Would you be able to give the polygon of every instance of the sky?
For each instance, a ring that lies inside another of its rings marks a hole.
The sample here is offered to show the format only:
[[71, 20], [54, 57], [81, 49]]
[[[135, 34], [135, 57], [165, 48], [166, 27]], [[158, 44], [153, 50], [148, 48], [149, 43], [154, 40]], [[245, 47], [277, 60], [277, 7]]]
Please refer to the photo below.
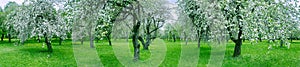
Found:
[[13, 1], [19, 4], [23, 4], [21, 3], [25, 0], [1, 0], [0, 3], [1, 8], [3, 9], [8, 2]]
[[176, 0], [167, 0], [172, 3], [176, 3], [178, 1]]

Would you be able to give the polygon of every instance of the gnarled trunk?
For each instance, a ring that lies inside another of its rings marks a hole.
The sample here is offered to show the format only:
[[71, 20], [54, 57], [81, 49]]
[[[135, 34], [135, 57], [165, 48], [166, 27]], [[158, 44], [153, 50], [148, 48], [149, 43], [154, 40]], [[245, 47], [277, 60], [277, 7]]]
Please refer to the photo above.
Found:
[[140, 21], [138, 21], [137, 24], [134, 25], [133, 30], [132, 41], [134, 49], [134, 61], [135, 61], [139, 60], [140, 56], [139, 58], [140, 49], [140, 45], [138, 41], [139, 35], [138, 37], [140, 25]]

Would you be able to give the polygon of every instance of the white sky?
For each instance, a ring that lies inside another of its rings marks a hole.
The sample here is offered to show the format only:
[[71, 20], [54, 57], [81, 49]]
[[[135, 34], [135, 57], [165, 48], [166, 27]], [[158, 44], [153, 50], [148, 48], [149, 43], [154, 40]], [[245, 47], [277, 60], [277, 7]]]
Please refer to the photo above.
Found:
[[1, 8], [3, 9], [8, 2], [13, 1], [19, 4], [23, 4], [21, 3], [25, 0], [1, 0], [0, 3]]

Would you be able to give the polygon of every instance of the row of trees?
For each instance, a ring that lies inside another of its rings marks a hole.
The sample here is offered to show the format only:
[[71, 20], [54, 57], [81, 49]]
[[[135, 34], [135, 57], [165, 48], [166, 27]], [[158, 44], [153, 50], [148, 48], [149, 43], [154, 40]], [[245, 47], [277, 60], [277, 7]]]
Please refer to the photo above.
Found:
[[284, 43], [289, 43], [286, 41], [292, 33], [298, 29], [299, 11], [295, 8], [300, 8], [296, 5], [297, 1], [289, 0], [280, 1], [274, 0], [263, 1], [231, 0], [225, 0], [221, 1], [215, 0], [203, 0], [199, 1], [191, 0], [180, 0], [179, 3], [181, 13], [188, 17], [187, 19], [191, 20], [190, 22], [186, 22], [186, 25], [192, 25], [196, 33], [196, 37], [198, 40], [198, 45], [200, 46], [201, 35], [205, 35], [209, 37], [209, 39], [215, 39], [214, 36], [217, 35], [215, 32], [219, 32], [221, 30], [210, 30], [212, 25], [215, 23], [222, 24], [220, 27], [223, 27], [227, 30], [221, 35], [226, 35], [231, 40], [235, 43], [235, 45], [233, 57], [238, 57], [241, 53], [242, 39], [257, 40], [265, 39], [272, 40], [279, 39], [282, 47]]
[[[111, 46], [111, 37], [113, 32], [124, 32], [124, 29], [128, 29], [126, 34], [113, 34], [116, 35], [125, 35], [132, 39], [134, 50], [134, 60], [139, 60], [140, 44], [142, 44], [144, 50], [148, 50], [153, 39], [157, 38], [158, 30], [163, 27], [170, 15], [169, 7], [166, 5], [167, 1], [155, 0], [98, 0], [100, 1], [91, 0], [26, 0], [21, 6], [13, 2], [10, 2], [5, 9], [0, 11], [1, 32], [2, 36], [2, 41], [6, 34], [11, 40], [11, 37], [15, 37], [19, 38], [20, 42], [24, 43], [27, 39], [35, 37], [39, 38], [44, 38], [49, 52], [52, 52], [51, 38], [58, 37], [61, 45], [62, 40], [68, 38], [67, 35], [72, 35], [72, 39], [75, 41], [81, 41], [82, 45], [85, 38], [89, 38], [91, 48], [94, 48], [94, 39], [106, 38]], [[297, 11], [298, 6], [289, 3], [297, 3], [290, 1], [257, 1], [235, 0], [226, 0], [222, 1], [214, 0], [203, 0], [199, 1], [191, 0], [178, 0], [179, 12], [179, 23], [168, 23], [165, 28], [168, 36], [170, 36], [175, 42], [178, 32], [187, 43], [188, 38], [197, 40], [198, 44], [198, 48], [200, 48], [200, 42], [203, 37], [209, 41], [223, 40], [218, 37], [229, 36], [225, 39], [231, 39], [235, 44], [234, 52], [233, 56], [236, 57], [241, 54], [242, 39], [256, 40], [267, 39], [271, 40], [279, 39], [281, 42], [281, 47], [286, 41], [286, 39], [295, 34], [291, 34], [298, 29], [298, 19], [299, 11]], [[62, 8], [53, 8], [58, 5], [63, 5]], [[121, 27], [121, 29], [117, 28], [112, 27]], [[128, 36], [128, 32], [132, 34]]]
[[[17, 37], [22, 45], [27, 39], [32, 38], [45, 39], [46, 46], [49, 52], [52, 52], [53, 50], [51, 43], [52, 38], [56, 37], [60, 39], [60, 43], [70, 35], [72, 36], [72, 41], [81, 41], [82, 45], [85, 38], [89, 38], [91, 48], [94, 48], [94, 39], [98, 39], [105, 38], [109, 41], [109, 45], [112, 45], [111, 40], [111, 34], [114, 28], [115, 23], [121, 26], [126, 26], [132, 34], [131, 36], [134, 47], [134, 56], [135, 60], [139, 59], [140, 41], [146, 51], [153, 40], [157, 37], [157, 32], [164, 24], [168, 14], [168, 9], [166, 5], [166, 1], [152, 0], [136, 1], [138, 0], [101, 0], [97, 1], [93, 0], [26, 0], [20, 5], [16, 4], [15, 2], [10, 2], [7, 6], [10, 6], [10, 8], [6, 10], [8, 12], [4, 14], [2, 10], [0, 14], [1, 16], [1, 27], [2, 41], [5, 34], [13, 35], [13, 37]], [[62, 7], [60, 8], [55, 8], [55, 6]], [[9, 4], [14, 3], [13, 6]]]

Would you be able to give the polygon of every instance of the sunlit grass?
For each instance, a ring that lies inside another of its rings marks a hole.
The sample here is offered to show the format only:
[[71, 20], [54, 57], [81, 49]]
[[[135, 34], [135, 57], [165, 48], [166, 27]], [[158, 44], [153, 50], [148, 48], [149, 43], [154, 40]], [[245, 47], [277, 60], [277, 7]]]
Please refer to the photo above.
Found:
[[69, 40], [62, 45], [58, 45], [58, 43], [53, 43], [53, 53], [50, 53], [46, 52], [47, 48], [45, 46], [43, 49], [42, 44], [44, 43], [38, 43], [35, 41], [30, 40], [26, 42], [25, 41], [24, 45], [16, 46], [12, 43], [4, 42], [0, 42], [1, 43], [0, 46], [0, 67], [41, 67], [45, 67], [52, 66], [50, 67], [65, 66], [75, 66], [77, 65], [74, 57], [71, 43]]
[[[43, 47], [43, 43], [38, 43], [34, 40], [29, 40], [23, 45], [16, 46], [14, 43], [8, 43], [6, 38], [5, 41], [0, 43], [0, 67], [49, 67], [47, 66], [54, 67], [72, 67], [77, 66], [76, 59], [75, 61], [71, 40], [64, 41], [62, 45], [58, 45], [58, 40], [52, 41], [53, 49], [54, 49], [53, 53], [46, 52], [47, 48]], [[247, 41], [243, 43], [242, 48], [242, 55], [238, 57], [234, 58], [232, 56], [234, 47], [234, 43], [230, 41], [227, 45], [223, 62], [222, 67], [236, 67], [243, 66], [258, 67], [256, 66], [263, 67], [275, 67], [273, 66], [280, 67], [286, 67], [288, 66], [295, 67], [300, 65], [300, 40], [295, 40], [291, 43], [291, 47], [289, 49], [285, 47], [284, 48], [276, 47], [272, 47], [272, 49], [268, 49], [269, 45], [273, 44], [266, 41], [255, 44], [251, 44]], [[107, 41], [101, 41], [98, 43], [94, 43], [96, 44], [96, 48], [98, 55], [101, 60], [102, 64], [106, 67], [122, 67], [126, 66], [119, 61], [115, 55], [114, 50], [113, 52], [113, 47], [108, 45]], [[181, 45], [185, 45], [178, 41], [176, 42], [165, 41], [167, 51], [165, 57], [160, 65], [158, 66], [163, 67], [177, 67], [179, 63], [181, 54], [181, 49], [182, 51]], [[204, 67], [208, 64], [210, 56], [211, 46], [203, 41], [199, 50], [199, 58], [197, 66], [200, 67]], [[150, 58], [152, 54], [151, 52], [146, 50], [142, 50], [141, 46], [141, 60], [139, 61], [144, 61]], [[131, 41], [123, 44], [130, 44], [124, 47], [129, 47], [132, 52], [132, 46]], [[188, 45], [192, 45], [196, 46], [197, 42], [189, 42]], [[150, 46], [150, 50], [153, 49], [157, 49]], [[128, 57], [133, 57], [133, 55], [129, 55]], [[112, 45], [117, 45], [116, 43]], [[121, 44], [123, 43], [118, 43]]]

